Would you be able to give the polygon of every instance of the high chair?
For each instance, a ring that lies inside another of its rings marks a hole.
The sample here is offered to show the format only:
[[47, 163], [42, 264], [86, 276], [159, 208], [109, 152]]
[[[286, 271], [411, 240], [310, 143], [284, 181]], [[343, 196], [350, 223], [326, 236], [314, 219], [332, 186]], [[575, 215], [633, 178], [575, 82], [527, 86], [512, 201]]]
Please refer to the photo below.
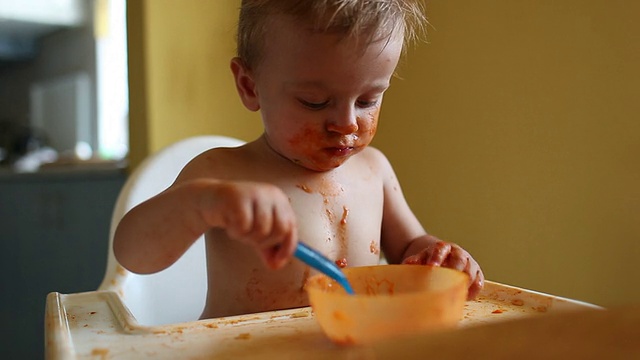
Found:
[[[325, 337], [310, 306], [297, 308], [193, 321], [198, 319], [205, 304], [207, 287], [204, 240], [200, 239], [171, 267], [152, 275], [136, 275], [125, 270], [115, 259], [112, 250], [113, 232], [124, 214], [137, 204], [162, 191], [170, 185], [184, 165], [199, 153], [213, 147], [242, 145], [243, 141], [219, 136], [205, 136], [187, 139], [171, 145], [146, 159], [130, 176], [119, 195], [112, 217], [107, 268], [100, 290], [69, 294], [52, 292], [47, 295], [45, 318], [45, 356], [48, 360], [91, 358], [146, 359], [205, 358], [254, 358], [272, 359], [309, 357], [309, 349], [313, 349], [312, 357], [318, 359], [375, 358], [400, 357], [413, 354], [437, 353], [442, 359], [456, 359], [468, 354], [458, 351], [457, 343], [471, 344], [477, 358], [497, 358], [527, 353], [549, 355], [541, 358], [581, 358], [596, 354], [600, 358], [640, 358], [640, 348], [629, 346], [637, 343], [637, 330], [640, 326], [640, 306], [604, 311], [590, 304], [489, 281], [475, 301], [467, 301], [458, 329], [442, 332], [440, 337], [434, 333], [415, 334], [406, 341], [385, 341], [365, 347], [336, 346]], [[407, 321], [411, 321], [413, 313], [407, 312]], [[503, 339], [497, 342], [486, 339]]]
[[168, 146], [145, 159], [128, 178], [119, 195], [112, 216], [110, 230], [107, 267], [103, 280], [98, 290], [109, 290], [117, 293], [140, 324], [147, 326], [192, 321], [198, 319], [204, 307], [207, 288], [205, 250], [203, 237], [197, 240], [178, 261], [168, 268], [158, 273], [147, 275], [140, 275], [129, 272], [116, 261], [113, 252], [113, 237], [117, 226], [124, 214], [138, 204], [159, 193], [171, 185], [183, 167], [197, 155], [208, 149], [218, 147], [234, 147], [242, 145], [243, 141], [233, 138], [221, 136], [199, 136], [182, 140]]

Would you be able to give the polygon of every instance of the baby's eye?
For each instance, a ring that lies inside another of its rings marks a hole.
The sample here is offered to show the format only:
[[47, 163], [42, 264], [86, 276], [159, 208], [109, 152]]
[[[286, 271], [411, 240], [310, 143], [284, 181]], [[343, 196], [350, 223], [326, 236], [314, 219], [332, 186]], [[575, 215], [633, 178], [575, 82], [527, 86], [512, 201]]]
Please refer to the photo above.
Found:
[[298, 99], [299, 102], [304, 106], [310, 109], [315, 110], [319, 110], [324, 108], [328, 103], [328, 101], [325, 101], [320, 103], [314, 102], [310, 102], [302, 99]]
[[363, 108], [367, 108], [376, 106], [378, 104], [378, 100], [359, 100], [356, 102], [359, 107]]

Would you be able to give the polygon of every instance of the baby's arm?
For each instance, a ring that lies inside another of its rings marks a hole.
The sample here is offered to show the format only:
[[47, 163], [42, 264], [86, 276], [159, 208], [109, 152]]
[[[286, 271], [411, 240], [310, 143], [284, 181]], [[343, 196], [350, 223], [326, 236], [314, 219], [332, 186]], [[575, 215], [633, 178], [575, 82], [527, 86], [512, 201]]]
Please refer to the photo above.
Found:
[[114, 253], [119, 262], [130, 271], [138, 273], [152, 273], [165, 269], [176, 261], [203, 233], [212, 228], [225, 228], [229, 237], [255, 246], [269, 267], [276, 268], [284, 266], [293, 253], [297, 237], [295, 215], [285, 194], [274, 185], [259, 183], [226, 181], [202, 179], [180, 180], [160, 194], [136, 206], [123, 217], [116, 230], [114, 240]]
[[399, 183], [391, 166], [382, 153], [378, 153], [377, 162], [384, 177], [384, 204], [381, 243], [385, 255], [389, 263], [419, 264], [441, 266], [457, 269], [468, 274], [470, 278], [468, 298], [473, 299], [483, 287], [484, 276], [479, 266], [469, 253], [456, 244], [443, 241], [434, 236], [427, 233], [411, 210], [404, 197]]

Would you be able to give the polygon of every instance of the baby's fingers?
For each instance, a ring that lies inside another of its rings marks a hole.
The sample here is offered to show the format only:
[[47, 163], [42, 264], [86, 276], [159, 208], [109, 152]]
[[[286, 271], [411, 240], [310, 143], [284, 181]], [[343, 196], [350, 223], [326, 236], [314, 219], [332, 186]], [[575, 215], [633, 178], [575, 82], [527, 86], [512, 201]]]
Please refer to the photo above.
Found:
[[484, 285], [484, 277], [483, 272], [479, 269], [475, 272], [475, 277], [472, 281], [468, 289], [468, 294], [467, 298], [468, 300], [472, 300], [479, 294], [482, 289]]
[[272, 218], [273, 218], [272, 230], [269, 237], [264, 239], [259, 245], [264, 259], [267, 265], [271, 268], [277, 269], [285, 265], [294, 253], [297, 242], [297, 229], [296, 225], [295, 214], [287, 202], [282, 206], [274, 206]]
[[439, 241], [434, 244], [432, 249], [430, 249], [430, 253], [429, 257], [425, 260], [425, 265], [440, 266], [443, 264], [448, 257], [450, 253], [452, 248], [451, 244], [443, 241]]
[[469, 271], [471, 264], [471, 259], [469, 255], [457, 245], [451, 245], [451, 250], [446, 259], [443, 263], [442, 266], [460, 271], [469, 273]]
[[409, 256], [402, 261], [402, 264], [416, 265], [423, 265], [424, 263], [422, 251], [421, 253]]

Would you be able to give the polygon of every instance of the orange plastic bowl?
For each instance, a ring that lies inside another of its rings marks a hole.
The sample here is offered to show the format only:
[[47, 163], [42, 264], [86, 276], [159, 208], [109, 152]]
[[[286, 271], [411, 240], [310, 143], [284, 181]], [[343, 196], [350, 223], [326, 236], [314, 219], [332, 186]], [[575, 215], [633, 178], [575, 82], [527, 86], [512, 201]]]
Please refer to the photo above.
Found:
[[316, 318], [323, 331], [333, 342], [341, 344], [366, 344], [393, 337], [454, 327], [462, 317], [467, 294], [468, 277], [465, 273], [447, 268], [418, 265], [380, 265], [376, 266], [345, 268], [344, 272], [356, 294], [351, 296], [335, 281], [322, 274], [309, 278], [305, 287]]

